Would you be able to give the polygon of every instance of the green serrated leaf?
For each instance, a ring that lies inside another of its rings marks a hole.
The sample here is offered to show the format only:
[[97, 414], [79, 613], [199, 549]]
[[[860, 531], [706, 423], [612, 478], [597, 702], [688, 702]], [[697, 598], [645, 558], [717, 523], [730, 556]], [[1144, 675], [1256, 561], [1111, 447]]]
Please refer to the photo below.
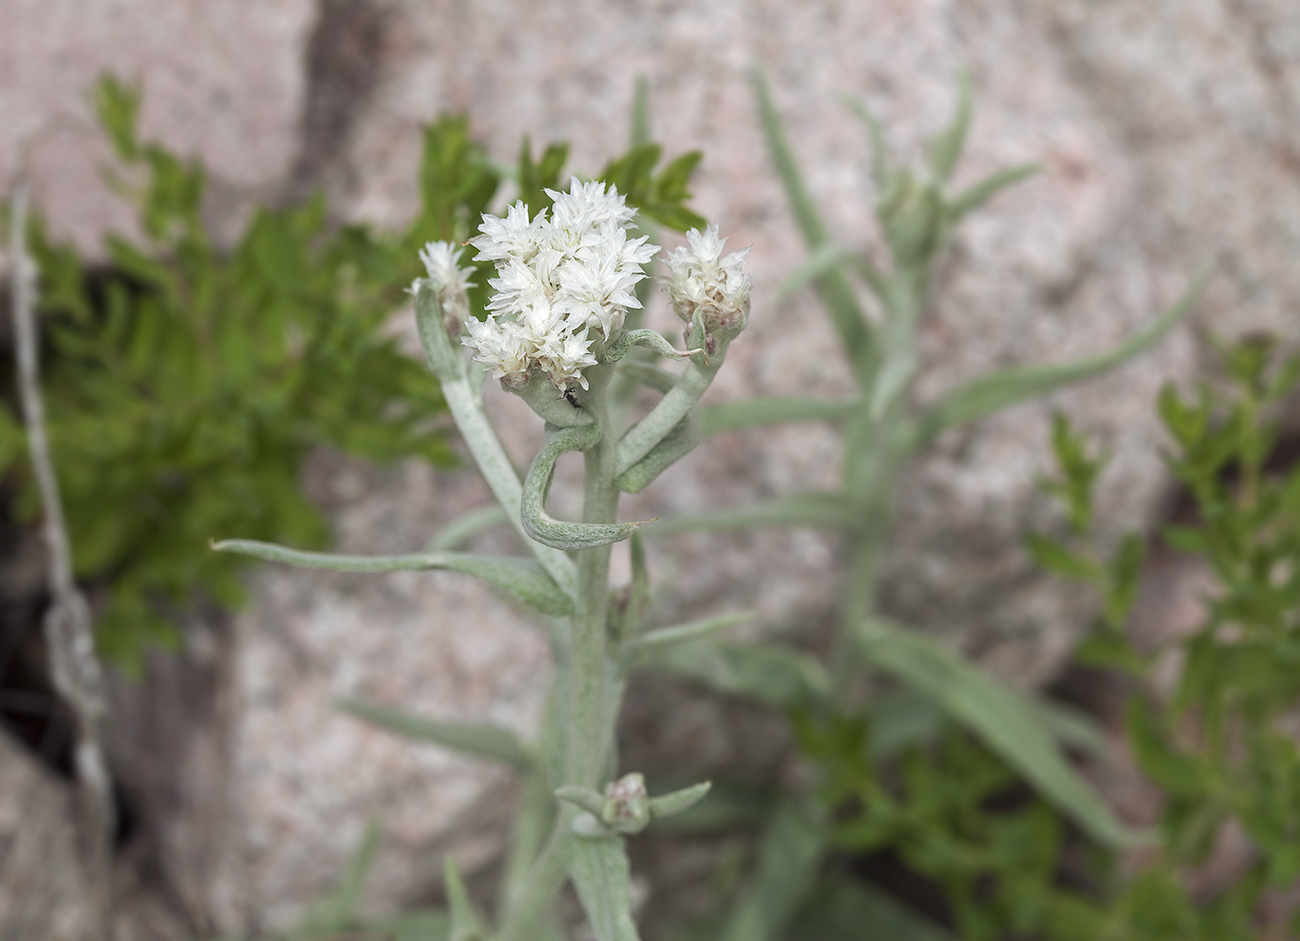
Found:
[[459, 752], [508, 764], [522, 771], [529, 771], [534, 765], [533, 753], [511, 731], [496, 725], [429, 720], [373, 703], [356, 700], [344, 700], [336, 703], [337, 708], [368, 723], [408, 739], [437, 745]]
[[1120, 823], [1105, 804], [1064, 759], [1033, 702], [997, 682], [935, 641], [913, 631], [902, 630], [877, 619], [855, 626], [852, 635], [865, 659], [877, 668], [885, 670], [937, 703], [952, 719], [966, 727], [1029, 782], [1049, 802], [1096, 840], [1108, 846], [1128, 847], [1144, 839]]

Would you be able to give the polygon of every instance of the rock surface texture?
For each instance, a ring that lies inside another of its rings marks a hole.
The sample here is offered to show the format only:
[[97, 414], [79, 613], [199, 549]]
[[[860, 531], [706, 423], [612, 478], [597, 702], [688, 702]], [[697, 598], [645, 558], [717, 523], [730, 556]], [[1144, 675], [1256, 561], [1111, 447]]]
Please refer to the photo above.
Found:
[[[922, 350], [929, 365], [916, 391], [926, 401], [993, 367], [1080, 357], [1110, 348], [1170, 303], [1204, 265], [1215, 270], [1194, 320], [1220, 333], [1289, 328], [1300, 289], [1300, 20], [1294, 0], [1001, 0], [973, 5], [940, 0], [637, 2], [498, 0], [236, 0], [229, 2], [7, 0], [0, 38], [0, 186], [7, 187], [27, 153], [37, 197], [55, 231], [93, 252], [103, 232], [130, 224], [95, 172], [106, 151], [88, 117], [86, 93], [102, 68], [143, 80], [145, 132], [208, 161], [215, 184], [213, 222], [232, 226], [250, 202], [325, 188], [339, 217], [397, 225], [412, 214], [421, 125], [444, 111], [468, 111], [476, 133], [502, 161], [516, 154], [520, 138], [573, 141], [571, 168], [591, 172], [625, 146], [635, 78], [648, 78], [655, 138], [671, 153], [703, 149], [694, 205], [738, 247], [752, 244], [753, 316], [710, 395], [715, 402], [757, 394], [848, 392], [851, 380], [812, 294], [777, 295], [803, 251], [761, 139], [749, 71], [761, 64], [833, 237], [852, 246], [875, 246], [865, 133], [836, 95], [860, 96], [881, 116], [899, 153], [911, 156], [948, 119], [958, 70], [969, 69], [978, 96], [964, 180], [1019, 161], [1040, 161], [1044, 172], [996, 201], [961, 230], [940, 273]], [[444, 574], [349, 578], [265, 570], [255, 578], [256, 602], [224, 640], [220, 749], [187, 752], [222, 780], [216, 841], [202, 867], [177, 863], [193, 918], [239, 932], [287, 924], [339, 876], [368, 818], [383, 816], [387, 834], [367, 904], [380, 910], [436, 892], [439, 855], [453, 850], [470, 870], [492, 859], [508, 780], [494, 769], [397, 743], [329, 712], [331, 699], [358, 694], [436, 716], [488, 717], [526, 732], [537, 718], [548, 667], [543, 635], [478, 586]], [[1051, 407], [1065, 407], [1115, 454], [1101, 491], [1102, 516], [1124, 527], [1153, 525], [1168, 491], [1151, 402], [1163, 381], [1187, 381], [1203, 363], [1191, 329], [1104, 380], [942, 438], [905, 479], [898, 505], [898, 539], [885, 577], [887, 607], [901, 619], [948, 638], [1018, 684], [1048, 681], [1086, 625], [1090, 609], [1032, 569], [1019, 547], [1024, 529], [1052, 519], [1037, 494]], [[838, 584], [837, 542], [815, 532], [680, 537], [653, 543], [663, 618], [753, 607], [766, 631], [795, 631], [827, 615]], [[813, 426], [719, 435], [627, 506], [629, 518], [668, 517], [834, 483], [838, 441], [830, 430]], [[382, 473], [322, 455], [308, 482], [333, 511], [341, 549], [411, 552], [440, 524], [487, 497], [471, 477], [406, 466]], [[492, 397], [522, 463], [540, 434], [510, 400]], [[694, 711], [691, 726], [719, 763], [728, 756]], [[660, 299], [650, 321], [666, 330], [672, 321]], [[197, 841], [180, 837], [163, 844], [176, 854]]]

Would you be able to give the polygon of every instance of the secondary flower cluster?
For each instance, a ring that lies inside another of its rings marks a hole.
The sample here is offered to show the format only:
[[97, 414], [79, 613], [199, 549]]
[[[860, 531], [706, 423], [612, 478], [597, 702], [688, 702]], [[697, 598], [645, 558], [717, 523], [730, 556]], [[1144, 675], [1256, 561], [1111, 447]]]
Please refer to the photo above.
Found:
[[493, 376], [514, 387], [526, 384], [533, 369], [539, 369], [561, 390], [575, 383], [588, 386], [582, 371], [597, 362], [592, 346], [598, 338], [608, 339], [621, 329], [626, 311], [641, 306], [632, 292], [645, 274], [641, 266], [658, 251], [645, 237], [628, 239], [628, 225], [634, 213], [614, 187], [574, 180], [569, 194], [547, 190], [554, 202], [550, 213], [540, 212], [530, 221], [528, 208], [522, 201], [509, 208], [505, 219], [484, 214], [480, 235], [469, 242], [478, 250], [477, 259], [495, 261], [498, 276], [489, 282], [495, 291], [486, 320], [467, 319], [468, 336], [462, 342], [476, 351], [475, 359], [490, 367]]
[[719, 238], [717, 226], [710, 226], [702, 233], [694, 229], [686, 234], [690, 246], [677, 248], [668, 260], [669, 273], [668, 286], [673, 308], [678, 317], [689, 325], [698, 316], [707, 334], [733, 339], [746, 325], [750, 307], [751, 282], [749, 276], [741, 271], [741, 265], [751, 249], [747, 248], [721, 256], [726, 240]]

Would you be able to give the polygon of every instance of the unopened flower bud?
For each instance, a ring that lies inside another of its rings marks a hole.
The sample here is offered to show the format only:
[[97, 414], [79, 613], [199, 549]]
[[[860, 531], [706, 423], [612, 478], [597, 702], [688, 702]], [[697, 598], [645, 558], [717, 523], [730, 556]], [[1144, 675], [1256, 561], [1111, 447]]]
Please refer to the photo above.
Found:
[[750, 249], [746, 248], [723, 256], [721, 252], [726, 240], [719, 238], [717, 226], [709, 226], [703, 233], [693, 229], [687, 233], [689, 247], [678, 247], [668, 260], [669, 277], [667, 282], [674, 311], [686, 324], [702, 323], [706, 336], [731, 340], [746, 326], [749, 312], [751, 281], [741, 266]]
[[461, 248], [450, 242], [429, 242], [419, 253], [420, 260], [424, 263], [429, 279], [433, 284], [443, 311], [444, 321], [449, 334], [453, 336], [459, 334], [461, 321], [469, 318], [468, 289], [474, 284], [471, 280], [472, 270], [461, 268], [458, 263]]
[[639, 773], [630, 773], [607, 786], [601, 816], [602, 822], [617, 832], [628, 834], [641, 832], [651, 820], [650, 803], [643, 775]]

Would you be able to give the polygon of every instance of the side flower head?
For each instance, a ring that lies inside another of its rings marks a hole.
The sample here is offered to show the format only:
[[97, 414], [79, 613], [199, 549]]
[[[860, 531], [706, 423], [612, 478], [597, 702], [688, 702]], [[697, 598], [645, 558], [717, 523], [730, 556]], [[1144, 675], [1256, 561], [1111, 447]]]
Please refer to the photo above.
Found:
[[707, 227], [703, 233], [693, 228], [687, 234], [689, 246], [678, 247], [668, 259], [669, 274], [667, 283], [674, 311], [680, 319], [689, 325], [697, 321], [702, 322], [706, 336], [732, 339], [746, 327], [750, 306], [751, 280], [741, 268], [750, 248], [722, 255], [726, 239], [719, 238], [717, 225]]
[[645, 237], [627, 238], [633, 211], [614, 187], [599, 182], [583, 183], [575, 179], [568, 193], [547, 190], [555, 205], [530, 220], [528, 207], [521, 201], [509, 208], [504, 218], [484, 214], [479, 236], [469, 241], [478, 251], [477, 259], [494, 261], [498, 276], [488, 281], [495, 293], [488, 305], [489, 318], [481, 324], [470, 320], [469, 333], [462, 343], [475, 350], [475, 359], [489, 367], [494, 377], [515, 388], [525, 385], [533, 373], [545, 374], [560, 391], [575, 385], [588, 386], [583, 370], [597, 362], [596, 349], [621, 331], [627, 309], [641, 307], [635, 296], [635, 285], [646, 276], [641, 267], [658, 251]]
[[[461, 251], [461, 247], [449, 242], [428, 242], [418, 255], [425, 266], [429, 281], [433, 284], [450, 333], [455, 334], [459, 332], [461, 320], [470, 319], [469, 312], [468, 290], [474, 283], [471, 279], [472, 271], [459, 266], [458, 261]], [[410, 293], [414, 294], [418, 286], [418, 281], [412, 285]]]

